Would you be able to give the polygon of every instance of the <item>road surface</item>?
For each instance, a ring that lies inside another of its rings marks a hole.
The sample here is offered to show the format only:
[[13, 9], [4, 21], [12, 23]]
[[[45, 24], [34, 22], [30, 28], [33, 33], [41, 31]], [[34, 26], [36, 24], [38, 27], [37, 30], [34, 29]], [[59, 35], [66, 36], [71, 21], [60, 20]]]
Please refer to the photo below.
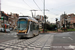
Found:
[[18, 39], [16, 35], [17, 33], [13, 31], [9, 33], [1, 33], [0, 36], [0, 49], [7, 50], [75, 50], [75, 32], [70, 32], [56, 33], [42, 33], [37, 36], [36, 37], [27, 39], [27, 38]]

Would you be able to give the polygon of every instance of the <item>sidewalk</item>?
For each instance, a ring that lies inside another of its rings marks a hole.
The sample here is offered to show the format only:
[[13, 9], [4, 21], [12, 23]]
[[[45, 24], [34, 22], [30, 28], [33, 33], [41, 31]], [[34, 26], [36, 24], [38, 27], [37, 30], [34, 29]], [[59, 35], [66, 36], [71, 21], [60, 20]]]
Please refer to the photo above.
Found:
[[1, 32], [0, 31], [0, 35], [3, 35], [7, 33]]
[[0, 35], [7, 34], [9, 33], [7, 32], [0, 32]]

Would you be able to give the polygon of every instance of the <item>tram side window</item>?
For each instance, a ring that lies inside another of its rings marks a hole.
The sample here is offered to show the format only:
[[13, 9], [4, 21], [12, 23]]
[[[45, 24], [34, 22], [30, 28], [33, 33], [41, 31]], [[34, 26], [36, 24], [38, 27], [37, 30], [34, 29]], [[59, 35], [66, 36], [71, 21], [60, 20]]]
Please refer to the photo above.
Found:
[[39, 25], [37, 25], [37, 30], [39, 30]]
[[35, 30], [37, 30], [37, 24], [35, 22]]
[[33, 23], [31, 23], [30, 27], [30, 31], [34, 30], [33, 29]]
[[37, 23], [35, 28], [36, 28], [37, 31]]
[[36, 25], [36, 29], [38, 30], [39, 29], [39, 25]]
[[39, 25], [38, 27], [37, 23], [33, 23], [32, 27], [33, 29], [34, 30], [38, 30], [39, 29]]
[[37, 27], [39, 27], [37, 23], [35, 23], [35, 30], [36, 30], [40, 29]]
[[35, 23], [33, 23], [33, 30], [35, 30]]

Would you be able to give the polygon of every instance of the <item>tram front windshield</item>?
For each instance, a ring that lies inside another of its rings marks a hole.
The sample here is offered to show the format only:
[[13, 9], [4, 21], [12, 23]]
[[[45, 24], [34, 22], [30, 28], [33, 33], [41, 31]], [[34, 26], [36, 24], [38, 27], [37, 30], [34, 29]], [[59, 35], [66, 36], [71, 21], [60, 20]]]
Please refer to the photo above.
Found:
[[18, 21], [18, 30], [26, 30], [27, 28], [28, 21], [24, 20], [26, 21]]

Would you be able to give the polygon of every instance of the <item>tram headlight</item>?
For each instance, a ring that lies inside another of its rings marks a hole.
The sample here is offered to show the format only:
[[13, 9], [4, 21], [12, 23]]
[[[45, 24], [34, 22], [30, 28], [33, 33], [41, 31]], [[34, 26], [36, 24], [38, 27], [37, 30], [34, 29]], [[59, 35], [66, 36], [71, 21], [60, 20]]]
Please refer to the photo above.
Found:
[[26, 35], [26, 32], [25, 33]]

